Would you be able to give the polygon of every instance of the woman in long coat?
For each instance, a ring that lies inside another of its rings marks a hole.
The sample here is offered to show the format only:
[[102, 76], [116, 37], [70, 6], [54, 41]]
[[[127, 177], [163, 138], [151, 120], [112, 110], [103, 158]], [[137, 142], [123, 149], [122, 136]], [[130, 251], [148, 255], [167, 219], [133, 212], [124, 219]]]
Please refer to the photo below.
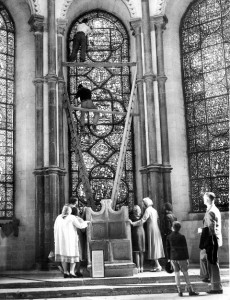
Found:
[[64, 272], [64, 278], [70, 277], [75, 278], [77, 277], [74, 272], [75, 267], [76, 263], [80, 261], [79, 244], [79, 239], [76, 228], [82, 229], [87, 227], [89, 221], [80, 220], [73, 215], [71, 215], [72, 210], [69, 205], [64, 205], [62, 212], [55, 220], [54, 229], [55, 253], [55, 262], [61, 262]]
[[140, 221], [130, 223], [134, 226], [138, 226], [146, 222], [147, 222], [147, 231], [146, 236], [147, 234], [148, 248], [148, 253], [147, 258], [150, 260], [154, 260], [156, 267], [152, 270], [155, 272], [163, 270], [159, 263], [158, 259], [161, 258], [165, 257], [162, 240], [160, 230], [158, 224], [158, 219], [159, 217], [157, 211], [153, 208], [153, 204], [152, 200], [148, 197], [143, 199], [144, 207], [145, 205], [146, 209], [143, 216]]

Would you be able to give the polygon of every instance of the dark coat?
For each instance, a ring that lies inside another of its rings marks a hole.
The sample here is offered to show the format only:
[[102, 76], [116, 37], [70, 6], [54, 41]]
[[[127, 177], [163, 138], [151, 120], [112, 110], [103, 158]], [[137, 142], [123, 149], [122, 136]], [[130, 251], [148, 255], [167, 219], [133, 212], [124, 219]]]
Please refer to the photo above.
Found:
[[201, 234], [199, 248], [202, 249], [200, 250], [205, 249], [207, 254], [207, 258], [210, 262], [212, 264], [216, 264], [217, 262], [218, 256], [217, 258], [218, 247], [218, 243], [216, 235], [210, 235], [209, 229], [208, 227], [204, 227]]
[[173, 260], [187, 260], [189, 257], [186, 239], [184, 235], [183, 235], [178, 232], [173, 232], [167, 236], [166, 243], [166, 247], [167, 255], [168, 259]]

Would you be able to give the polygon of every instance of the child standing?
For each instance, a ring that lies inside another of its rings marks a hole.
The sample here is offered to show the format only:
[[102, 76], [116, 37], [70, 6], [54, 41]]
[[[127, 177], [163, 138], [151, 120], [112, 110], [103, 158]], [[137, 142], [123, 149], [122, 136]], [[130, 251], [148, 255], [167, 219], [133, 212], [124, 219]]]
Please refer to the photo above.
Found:
[[179, 233], [181, 226], [180, 222], [176, 221], [174, 221], [172, 227], [173, 232], [167, 236], [166, 243], [166, 248], [168, 260], [172, 262], [171, 263], [174, 269], [175, 273], [175, 280], [177, 287], [179, 296], [183, 296], [183, 295], [180, 284], [180, 270], [181, 270], [184, 276], [186, 282], [187, 288], [188, 293], [189, 291], [189, 296], [196, 296], [200, 294], [196, 292], [192, 288], [189, 277], [188, 272], [189, 260], [188, 262], [189, 257], [188, 253], [187, 244], [185, 236]]
[[[133, 227], [132, 225], [132, 232], [131, 230], [132, 236], [132, 245], [138, 272], [143, 272], [144, 255], [145, 249], [145, 234], [143, 226], [143, 224], [138, 225], [140, 226]], [[138, 221], [141, 219], [141, 208], [137, 205], [135, 205], [133, 209], [133, 213], [130, 218], [131, 218], [131, 222], [130, 223]]]

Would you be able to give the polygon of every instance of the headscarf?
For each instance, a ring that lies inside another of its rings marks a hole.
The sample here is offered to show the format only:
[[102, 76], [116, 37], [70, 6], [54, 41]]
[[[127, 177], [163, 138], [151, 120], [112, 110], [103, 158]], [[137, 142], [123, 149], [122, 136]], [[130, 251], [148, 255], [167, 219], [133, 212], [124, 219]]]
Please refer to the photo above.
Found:
[[143, 201], [146, 207], [153, 206], [153, 201], [148, 197], [147, 197], [143, 199]]
[[139, 217], [141, 216], [141, 208], [137, 205], [135, 205], [133, 209], [133, 215], [138, 218]]
[[69, 215], [71, 214], [72, 210], [70, 206], [68, 205], [64, 205], [62, 211], [62, 218], [64, 218]]

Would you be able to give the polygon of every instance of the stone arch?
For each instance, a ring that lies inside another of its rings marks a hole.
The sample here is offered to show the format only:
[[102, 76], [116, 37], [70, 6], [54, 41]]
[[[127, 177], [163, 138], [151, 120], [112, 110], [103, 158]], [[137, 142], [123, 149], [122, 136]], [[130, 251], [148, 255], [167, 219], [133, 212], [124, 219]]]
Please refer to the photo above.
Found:
[[26, 1], [30, 8], [31, 14], [31, 15], [34, 14], [41, 14], [41, 12], [39, 2], [38, 0], [26, 0]]
[[[136, 8], [134, 1], [135, 0], [120, 0], [119, 2], [122, 2], [128, 9], [130, 17], [134, 18], [137, 17], [137, 13]], [[56, 17], [60, 18], [65, 19], [67, 15], [70, 5], [75, 1], [73, 0], [64, 0], [60, 10], [60, 13], [56, 14], [59, 15]], [[100, 0], [94, 3], [90, 3], [91, 7], [90, 9], [92, 9], [101, 8], [105, 3], [105, 1], [102, 0], [101, 2]], [[88, 5], [88, 1], [84, 1], [85, 3], [83, 4]], [[81, 5], [80, 1], [78, 1], [77, 5]], [[110, 6], [112, 7], [114, 6], [114, 2], [113, 4], [111, 3]], [[117, 3], [116, 6], [118, 5], [119, 7], [119, 3]], [[110, 2], [110, 1], [107, 0], [106, 2]]]

